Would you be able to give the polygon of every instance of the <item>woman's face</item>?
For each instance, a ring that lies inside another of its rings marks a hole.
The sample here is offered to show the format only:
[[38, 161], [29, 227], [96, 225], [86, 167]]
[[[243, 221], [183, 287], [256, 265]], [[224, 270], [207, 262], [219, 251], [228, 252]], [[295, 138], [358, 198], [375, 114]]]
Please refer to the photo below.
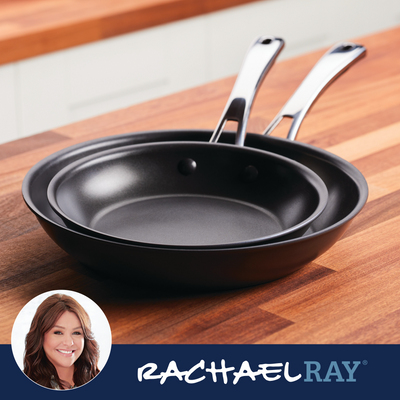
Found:
[[67, 311], [65, 311], [59, 318], [51, 329], [44, 334], [44, 339], [43, 348], [48, 359], [57, 368], [67, 368], [72, 366], [82, 353], [84, 346], [84, 336], [81, 324], [75, 313]]

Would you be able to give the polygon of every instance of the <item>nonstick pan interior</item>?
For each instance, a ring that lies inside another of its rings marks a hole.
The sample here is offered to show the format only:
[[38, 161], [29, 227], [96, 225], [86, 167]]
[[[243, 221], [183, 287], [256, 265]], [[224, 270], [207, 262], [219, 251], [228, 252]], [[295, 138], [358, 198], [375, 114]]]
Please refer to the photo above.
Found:
[[[300, 142], [294, 142], [279, 138], [248, 133], [246, 140], [246, 146], [265, 150], [288, 157], [305, 165], [317, 173], [327, 186], [329, 195], [327, 207], [303, 236], [278, 243], [234, 249], [177, 251], [165, 249], [143, 247], [112, 242], [83, 234], [67, 228], [61, 219], [52, 210], [47, 199], [47, 186], [54, 175], [68, 164], [84, 156], [110, 148], [140, 143], [181, 140], [208, 141], [212, 131], [181, 130], [183, 131], [172, 131], [137, 132], [93, 140], [67, 148], [51, 155], [34, 166], [28, 173], [23, 182], [22, 193], [25, 201], [49, 236], [63, 249], [77, 260], [88, 267], [113, 278], [127, 280], [145, 285], [158, 286], [171, 289], [185, 289], [212, 290], [229, 289], [253, 285], [283, 277], [295, 271], [324, 253], [339, 239], [353, 219], [361, 210], [367, 200], [368, 187], [364, 177], [352, 164], [328, 152]], [[234, 143], [235, 133], [225, 131], [221, 136], [220, 142]]]

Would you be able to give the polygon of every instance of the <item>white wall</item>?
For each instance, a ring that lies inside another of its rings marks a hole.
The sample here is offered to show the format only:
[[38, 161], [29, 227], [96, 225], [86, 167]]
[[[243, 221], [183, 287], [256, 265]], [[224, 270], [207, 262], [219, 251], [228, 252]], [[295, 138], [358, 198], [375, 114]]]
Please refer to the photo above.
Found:
[[76, 121], [199, 85], [237, 73], [249, 44], [259, 35], [269, 34], [285, 38], [286, 45], [279, 59], [288, 58], [345, 40], [386, 29], [400, 24], [400, 0], [266, 0], [177, 22], [9, 64], [0, 66], [0, 143], [34, 134]]

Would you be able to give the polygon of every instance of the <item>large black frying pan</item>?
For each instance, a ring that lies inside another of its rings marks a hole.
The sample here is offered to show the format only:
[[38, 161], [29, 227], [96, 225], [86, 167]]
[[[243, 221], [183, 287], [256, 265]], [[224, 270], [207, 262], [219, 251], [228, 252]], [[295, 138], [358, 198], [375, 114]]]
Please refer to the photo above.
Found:
[[[276, 279], [290, 274], [327, 251], [343, 234], [352, 220], [361, 210], [367, 200], [368, 187], [364, 177], [352, 164], [328, 152], [300, 142], [249, 133], [246, 138], [246, 146], [279, 154], [299, 162], [316, 172], [323, 180], [329, 191], [328, 206], [302, 237], [271, 244], [227, 249], [197, 249], [183, 250], [131, 245], [100, 239], [69, 229], [50, 207], [46, 195], [48, 184], [55, 174], [68, 164], [85, 156], [108, 149], [134, 144], [165, 141], [209, 141], [212, 131], [181, 130], [183, 131], [170, 131], [138, 132], [98, 139], [73, 146], [51, 155], [34, 166], [25, 177], [22, 188], [22, 194], [27, 205], [36, 216], [46, 233], [63, 249], [81, 263], [99, 272], [117, 279], [129, 280], [134, 284], [143, 284], [161, 286], [165, 288], [212, 290], [244, 287]], [[338, 57], [340, 53], [334, 49], [327, 53], [324, 59], [334, 53], [339, 62], [335, 64], [322, 71], [318, 63], [309, 76], [318, 77], [320, 91], [357, 59], [365, 54], [365, 49], [357, 45], [355, 50], [345, 50], [352, 55], [351, 60]], [[236, 136], [233, 132], [223, 132], [219, 142], [233, 144]], [[313, 92], [308, 98], [317, 98]]]
[[57, 173], [50, 183], [48, 189], [48, 199], [53, 208], [70, 228], [98, 237], [136, 245], [183, 248], [217, 248], [256, 245], [293, 237], [300, 236], [321, 213], [326, 205], [328, 196], [326, 186], [316, 173], [294, 161], [278, 155], [243, 146], [248, 118], [254, 97], [272, 63], [283, 47], [283, 39], [262, 36], [250, 47], [215, 133], [210, 141], [215, 141], [227, 120], [238, 120], [237, 145], [197, 142], [164, 142], [136, 145], [107, 150], [78, 160]]

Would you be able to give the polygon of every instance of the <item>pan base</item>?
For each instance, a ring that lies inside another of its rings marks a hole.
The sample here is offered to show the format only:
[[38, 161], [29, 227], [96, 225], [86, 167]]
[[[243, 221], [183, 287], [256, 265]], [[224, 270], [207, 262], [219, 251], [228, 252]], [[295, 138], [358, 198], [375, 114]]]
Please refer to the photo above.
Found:
[[148, 244], [172, 246], [203, 246], [221, 245], [238, 242], [244, 242], [281, 232], [284, 228], [276, 216], [266, 210], [247, 203], [225, 198], [190, 195], [175, 195], [171, 196], [154, 197], [117, 205], [110, 209], [103, 210], [94, 217], [89, 226], [93, 230], [119, 238]]

